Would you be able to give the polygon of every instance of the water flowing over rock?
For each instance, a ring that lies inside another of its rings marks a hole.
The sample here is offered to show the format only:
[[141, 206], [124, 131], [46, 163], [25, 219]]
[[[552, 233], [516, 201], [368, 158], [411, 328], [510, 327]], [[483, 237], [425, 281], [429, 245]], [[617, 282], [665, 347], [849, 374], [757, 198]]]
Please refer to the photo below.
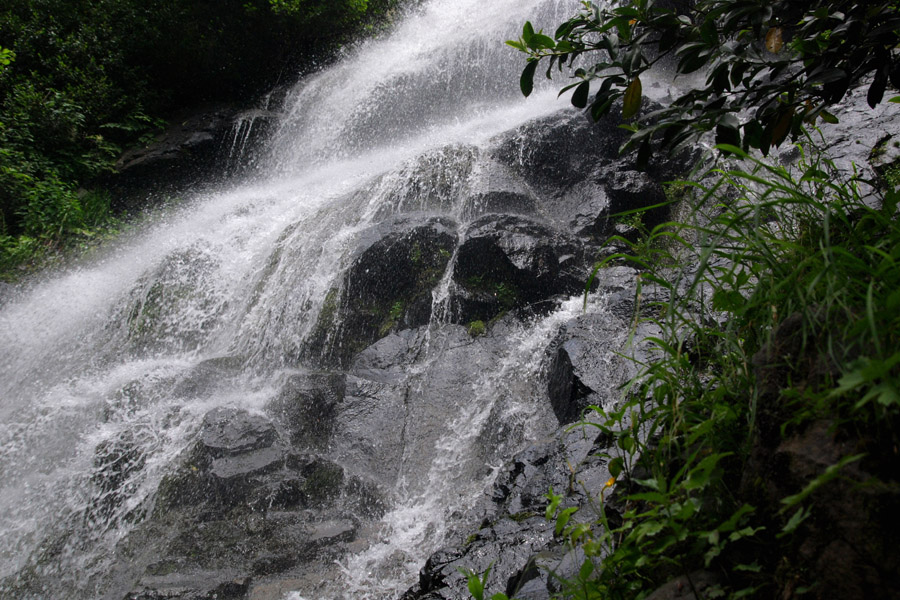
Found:
[[[593, 457], [599, 440], [563, 432], [589, 405], [609, 403], [633, 370], [617, 353], [626, 344], [634, 272], [620, 268], [604, 270], [583, 314], [581, 295], [597, 252], [613, 226], [611, 212], [660, 200], [660, 173], [644, 175], [616, 153], [622, 136], [612, 121], [593, 126], [580, 112], [560, 107], [550, 90], [529, 101], [494, 84], [497, 65], [518, 63], [501, 44], [528, 15], [558, 19], [574, 2], [502, 2], [474, 43], [485, 52], [476, 65], [456, 65], [460, 45], [439, 37], [433, 63], [418, 55], [421, 34], [462, 18], [478, 3], [431, 0], [387, 38], [364, 45], [343, 63], [301, 82], [288, 96], [267, 157], [272, 178], [197, 197], [95, 264], [36, 283], [34, 290], [2, 291], [2, 410], [0, 526], [9, 542], [0, 552], [0, 595], [21, 598], [139, 600], [180, 599], [396, 598], [418, 581], [419, 592], [450, 599], [466, 596], [458, 565], [482, 570], [494, 561], [492, 580], [505, 590], [549, 590], [553, 586], [539, 566], [566, 559], [542, 515], [547, 489], [569, 490], [574, 503], [609, 477], [602, 460]], [[371, 102], [383, 106], [390, 85], [412, 86], [427, 79], [412, 56], [445, 70], [461, 120], [448, 122], [429, 107], [401, 103], [384, 118], [364, 108]], [[349, 122], [329, 119], [331, 108], [351, 102]], [[351, 98], [335, 87], [340, 78], [355, 82]], [[169, 154], [134, 160], [165, 165]], [[378, 60], [384, 84], [369, 80]], [[372, 127], [381, 121], [386, 137], [380, 140]], [[684, 165], [674, 162], [658, 171], [675, 172]], [[403, 110], [435, 120], [410, 120]]]

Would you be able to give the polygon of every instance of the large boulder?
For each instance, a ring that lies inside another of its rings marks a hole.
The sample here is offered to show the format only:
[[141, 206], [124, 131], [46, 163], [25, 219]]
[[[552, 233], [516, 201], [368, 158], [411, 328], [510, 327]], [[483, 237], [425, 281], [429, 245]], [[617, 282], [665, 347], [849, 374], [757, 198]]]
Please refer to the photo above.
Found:
[[211, 106], [186, 115], [176, 115], [169, 126], [145, 147], [131, 148], [120, 157], [115, 166], [116, 172], [106, 177], [104, 183], [116, 192], [115, 208], [122, 210], [134, 210], [144, 208], [148, 197], [164, 199], [213, 183], [234, 175], [246, 173], [256, 167], [255, 149], [270, 135], [279, 117], [278, 113], [267, 109], [253, 108], [244, 109], [228, 105]]
[[[633, 153], [620, 155], [619, 150], [629, 134], [620, 128], [618, 118], [609, 116], [596, 123], [583, 113], [573, 110], [565, 110], [531, 122], [500, 138], [491, 155], [517, 175], [541, 199], [540, 212], [558, 227], [584, 238], [602, 241], [610, 235], [616, 223], [610, 216], [624, 211], [658, 205], [667, 199], [662, 183], [685, 175], [699, 158], [699, 149], [692, 149], [673, 157], [660, 153], [647, 171], [639, 170]], [[645, 218], [645, 224], [651, 226], [667, 218], [668, 208], [650, 209]]]
[[125, 597], [131, 600], [231, 598], [244, 598], [256, 581], [304, 571], [311, 562], [324, 569], [347, 551], [347, 545], [356, 539], [360, 514], [377, 515], [381, 502], [373, 486], [346, 474], [342, 467], [318, 455], [291, 451], [277, 424], [266, 417], [234, 408], [217, 408], [205, 415], [197, 439], [176, 471], [162, 481], [152, 515], [118, 549], [129, 561], [120, 561], [116, 577], [138, 583]]
[[432, 218], [423, 223], [410, 225], [408, 221], [380, 225], [364, 235], [363, 247], [344, 274], [339, 287], [331, 291], [304, 352], [304, 357], [317, 364], [347, 367], [353, 356], [392, 331], [422, 326], [430, 322], [432, 307], [432, 290], [440, 282], [456, 244], [455, 223], [445, 218]]
[[458, 251], [453, 273], [455, 288], [452, 312], [458, 322], [466, 323], [475, 320], [491, 320], [506, 311], [529, 309], [533, 312], [541, 312], [553, 303], [542, 304], [555, 298], [572, 294], [583, 288], [586, 275], [582, 262], [583, 252], [581, 245], [575, 238], [537, 221], [523, 216], [490, 214], [482, 217], [471, 224]]

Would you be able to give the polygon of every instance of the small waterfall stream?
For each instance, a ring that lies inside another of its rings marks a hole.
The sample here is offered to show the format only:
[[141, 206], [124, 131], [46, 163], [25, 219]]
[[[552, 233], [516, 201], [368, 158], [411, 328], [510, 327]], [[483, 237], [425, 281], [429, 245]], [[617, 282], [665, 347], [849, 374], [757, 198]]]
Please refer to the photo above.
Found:
[[[159, 216], [90, 262], [23, 287], [0, 304], [0, 538], [0, 597], [121, 598], [134, 584], [127, 568], [116, 568], [120, 545], [151, 513], [159, 484], [194, 442], [205, 414], [215, 407], [236, 407], [264, 416], [287, 378], [317, 367], [306, 363], [306, 347], [363, 240], [386, 222], [447, 217], [460, 223], [459, 240], [474, 217], [465, 198], [485, 183], [486, 148], [496, 136], [564, 107], [549, 87], [524, 100], [517, 89], [522, 58], [502, 44], [528, 19], [550, 28], [578, 7], [576, 0], [430, 0], [416, 7], [387, 37], [361, 44], [339, 63], [300, 82], [287, 98], [284, 117], [259, 161], [266, 176], [193, 199]], [[392, 335], [378, 344], [406, 344], [394, 371], [379, 371], [379, 393], [395, 389], [396, 406], [388, 411], [359, 402], [360, 415], [403, 429], [374, 442], [350, 439], [353, 430], [339, 431], [324, 455], [355, 475], [389, 457], [398, 461], [384, 472], [385, 516], [362, 525], [359, 547], [334, 563], [334, 579], [313, 584], [301, 577], [266, 598], [392, 598], [414, 583], [423, 559], [467, 523], [465, 508], [491, 482], [498, 466], [526, 443], [549, 433], [558, 426], [546, 401], [546, 349], [563, 323], [581, 312], [580, 297], [526, 320], [500, 319], [486, 337], [472, 337], [453, 317], [453, 270], [459, 248], [456, 243], [435, 282], [428, 325]], [[356, 362], [347, 388], [374, 386]], [[234, 149], [242, 149], [253, 123], [235, 132]], [[361, 453], [362, 442], [373, 442], [374, 456]]]

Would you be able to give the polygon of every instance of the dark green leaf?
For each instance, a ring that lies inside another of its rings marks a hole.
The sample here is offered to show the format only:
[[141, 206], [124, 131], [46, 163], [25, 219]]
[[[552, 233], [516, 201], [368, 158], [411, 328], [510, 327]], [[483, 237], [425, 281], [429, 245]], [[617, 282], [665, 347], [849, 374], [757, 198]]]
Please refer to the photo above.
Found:
[[744, 141], [744, 149], [754, 148], [758, 149], [762, 149], [762, 142], [764, 130], [759, 121], [754, 119], [743, 125], [744, 133], [743, 139]]
[[794, 114], [793, 107], [783, 110], [777, 114], [777, 117], [770, 121], [771, 133], [771, 145], [777, 147], [785, 140], [791, 129]]
[[867, 102], [871, 108], [874, 108], [882, 101], [888, 81], [888, 76], [887, 65], [883, 65], [885, 66], [877, 71], [872, 83], [869, 88], [867, 94]]
[[551, 38], [545, 35], [536, 33], [531, 37], [530, 41], [529, 46], [535, 49], [553, 49], [555, 46], [555, 41]]
[[524, 52], [528, 51], [524, 43], [520, 41], [512, 40], [508, 40], [504, 43], [520, 51]]
[[652, 154], [652, 148], [649, 137], [648, 139], [644, 140], [640, 147], [637, 155], [636, 164], [639, 171], [644, 171], [648, 168], [650, 159]]
[[819, 114], [823, 121], [830, 124], [836, 124], [839, 122], [837, 117], [827, 111], [822, 109]]
[[589, 577], [590, 577], [594, 570], [594, 564], [590, 559], [586, 559], [582, 565], [579, 571], [579, 579], [583, 581], [587, 581]]
[[538, 64], [538, 60], [532, 59], [527, 64], [522, 73], [520, 80], [520, 88], [524, 96], [529, 96], [533, 90], [533, 81], [535, 72]]
[[589, 93], [590, 85], [589, 81], [583, 81], [577, 86], [570, 102], [577, 108], [586, 108]]
[[614, 478], [618, 478], [622, 472], [624, 467], [624, 459], [621, 457], [616, 457], [609, 462], [608, 468], [610, 475]]
[[616, 94], [610, 94], [605, 97], [604, 102], [595, 101], [591, 106], [591, 115], [594, 121], [599, 121], [610, 109], [616, 97]]
[[527, 20], [523, 27], [523, 31], [522, 38], [526, 45], [530, 45], [530, 41], [532, 37], [535, 33], [532, 24]]

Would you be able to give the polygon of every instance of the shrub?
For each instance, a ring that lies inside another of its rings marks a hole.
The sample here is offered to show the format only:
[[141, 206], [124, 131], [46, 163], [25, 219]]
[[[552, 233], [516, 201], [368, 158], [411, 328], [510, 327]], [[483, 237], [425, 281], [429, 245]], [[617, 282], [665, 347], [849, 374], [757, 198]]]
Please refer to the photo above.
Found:
[[[717, 143], [758, 149], [764, 154], [790, 136], [797, 140], [804, 124], [837, 121], [826, 108], [841, 101], [849, 89], [870, 77], [867, 100], [872, 107], [880, 103], [889, 84], [900, 88], [900, 6], [894, 1], [817, 0], [803, 3], [790, 0], [698, 0], [680, 14], [667, 1], [633, 0], [609, 4], [584, 1], [582, 10], [557, 28], [552, 39], [526, 22], [520, 39], [506, 42], [529, 56], [520, 80], [523, 94], [530, 95], [538, 65], [547, 62], [546, 76], [551, 78], [554, 68], [570, 70], [576, 81], [561, 90], [573, 90], [572, 103], [599, 119], [621, 99], [622, 115], [632, 133], [625, 147], [639, 147], [639, 161], [645, 164], [651, 153], [653, 138], [674, 150], [692, 143], [706, 132], [715, 131]], [[677, 74], [701, 73], [706, 81], [681, 95], [667, 107], [639, 117], [642, 95], [642, 75], [658, 63], [672, 61]]]

